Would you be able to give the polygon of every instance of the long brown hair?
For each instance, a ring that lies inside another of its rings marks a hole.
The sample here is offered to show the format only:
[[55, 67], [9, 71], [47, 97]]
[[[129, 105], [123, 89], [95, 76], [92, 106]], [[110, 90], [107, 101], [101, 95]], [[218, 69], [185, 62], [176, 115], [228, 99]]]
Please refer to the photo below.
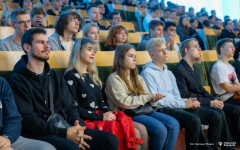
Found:
[[[119, 25], [115, 25], [110, 28], [107, 38], [106, 43], [105, 42], [104, 47], [106, 47], [110, 45], [112, 45], [116, 47], [117, 45], [116, 38], [117, 34], [118, 34], [123, 30], [125, 30], [128, 37], [128, 31], [126, 28], [126, 27], [123, 26], [118, 24]], [[123, 43], [127, 44], [128, 42], [128, 38], [127, 38], [125, 42]]]
[[138, 70], [135, 68], [130, 70], [130, 80], [127, 79], [128, 76], [126, 67], [125, 62], [124, 63], [126, 53], [131, 49], [135, 49], [132, 45], [128, 44], [122, 44], [118, 45], [115, 51], [114, 62], [114, 64], [112, 72], [115, 72], [115, 70], [120, 77], [125, 83], [127, 86], [129, 91], [136, 96], [144, 94], [144, 90], [138, 78]]
[[187, 20], [187, 17], [183, 16], [179, 19], [179, 26], [184, 30], [185, 34], [190, 35], [190, 33], [188, 27], [189, 26], [184, 26], [182, 22], [182, 21], [185, 17]]

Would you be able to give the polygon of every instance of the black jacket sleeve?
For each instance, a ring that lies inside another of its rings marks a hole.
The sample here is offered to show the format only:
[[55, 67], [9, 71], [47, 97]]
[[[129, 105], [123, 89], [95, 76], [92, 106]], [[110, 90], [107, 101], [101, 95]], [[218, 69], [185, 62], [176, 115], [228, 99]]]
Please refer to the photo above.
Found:
[[[175, 76], [179, 91], [182, 98], [197, 98], [200, 103], [204, 105], [208, 105], [209, 107], [210, 103], [210, 98], [208, 97], [201, 97], [197, 96], [197, 94], [190, 92], [187, 85], [186, 80], [183, 75], [179, 69], [180, 68], [175, 68], [173, 71], [174, 76]], [[201, 91], [204, 90], [202, 86]]]
[[66, 139], [67, 129], [64, 129], [58, 128], [39, 117], [36, 116], [36, 114], [33, 109], [32, 99], [32, 95], [28, 92], [28, 90], [17, 76], [14, 76], [14, 74], [11, 74], [8, 79], [8, 81], [10, 85], [13, 92], [16, 103], [20, 113], [23, 119], [22, 122], [23, 129], [30, 132], [34, 134], [45, 135], [53, 135], [58, 136]]
[[3, 125], [1, 135], [8, 136], [9, 140], [10, 138], [11, 143], [14, 143], [18, 138], [20, 136], [22, 127], [21, 122], [22, 119], [16, 105], [12, 91], [9, 85], [5, 79], [1, 78], [0, 79], [0, 84], [2, 88], [1, 95], [3, 96], [2, 99], [3, 117]]
[[68, 117], [67, 116], [67, 121], [72, 125], [74, 125], [74, 123], [77, 119], [78, 120], [80, 125], [83, 126], [85, 126], [86, 125], [84, 121], [81, 119], [77, 110], [77, 107], [75, 105], [74, 100], [67, 86], [66, 82], [62, 76], [60, 77], [61, 79], [62, 90], [62, 94], [61, 98], [62, 96], [63, 107], [65, 111], [66, 112]]
[[79, 103], [78, 102], [82, 100], [80, 99], [78, 99], [77, 96], [77, 91], [78, 93], [77, 89], [80, 87], [78, 87], [78, 83], [77, 79], [78, 80], [74, 75], [75, 74], [68, 72], [70, 73], [67, 73], [64, 77], [64, 78], [66, 81], [67, 82], [72, 80], [73, 82], [73, 84], [71, 85], [67, 84], [69, 90], [75, 102], [77, 102], [78, 107], [77, 105], [79, 115], [84, 117], [85, 118], [92, 120], [103, 120], [103, 114], [98, 114], [94, 111], [91, 111], [91, 113], [88, 112], [90, 111], [83, 108], [84, 107], [79, 106]]

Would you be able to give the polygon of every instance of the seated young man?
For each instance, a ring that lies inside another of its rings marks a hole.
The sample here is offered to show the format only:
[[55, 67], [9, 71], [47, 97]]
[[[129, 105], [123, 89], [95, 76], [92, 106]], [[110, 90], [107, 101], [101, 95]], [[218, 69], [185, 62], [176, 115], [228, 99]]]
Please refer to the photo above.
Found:
[[103, 16], [105, 13], [105, 7], [102, 1], [96, 1], [95, 0], [94, 5], [97, 5], [100, 11], [100, 20], [109, 20]]
[[59, 16], [59, 18], [56, 22], [55, 30], [56, 32], [49, 37], [49, 41], [50, 49], [56, 51], [60, 51], [62, 50], [67, 51], [71, 51], [73, 45], [77, 38], [76, 35], [76, 33], [78, 33], [81, 27], [85, 24], [85, 20], [75, 11], [67, 11]]
[[213, 113], [218, 114], [221, 118], [222, 125], [221, 126], [221, 141], [227, 141], [231, 143], [232, 139], [226, 120], [225, 115], [230, 117], [232, 121], [234, 126], [234, 131], [239, 134], [236, 135], [240, 135], [240, 107], [234, 105], [228, 104], [223, 104], [223, 102], [218, 100], [204, 89], [201, 83], [201, 76], [200, 71], [194, 64], [194, 62], [200, 59], [201, 50], [199, 45], [196, 39], [189, 39], [182, 42], [179, 47], [182, 58], [183, 58], [178, 65], [173, 68], [173, 73], [175, 76], [179, 91], [182, 98], [187, 98], [192, 97], [197, 98], [200, 103], [201, 103], [201, 107], [205, 108]]
[[234, 37], [235, 38], [236, 38], [235, 34], [232, 32], [233, 26], [233, 24], [231, 20], [229, 19], [227, 19], [224, 23], [224, 25], [225, 29], [223, 29], [219, 37], [219, 39], [230, 38], [232, 38], [234, 42]]
[[153, 7], [152, 9], [151, 7], [150, 14], [146, 15], [146, 16], [143, 21], [143, 27], [145, 31], [145, 32], [149, 32], [149, 24], [152, 20], [156, 20], [160, 21], [160, 19], [158, 17], [159, 11], [158, 7]]
[[31, 28], [31, 22], [30, 15], [28, 9], [27, 9], [18, 8], [13, 10], [10, 16], [11, 20], [11, 27], [15, 29], [15, 30], [14, 34], [2, 40], [1, 39], [0, 46], [0, 51], [21, 51], [23, 50], [21, 46], [21, 39], [24, 33]]
[[[149, 34], [147, 34], [143, 35], [142, 40], [138, 45], [137, 50], [138, 51], [145, 51], [146, 49], [146, 44], [149, 39], [154, 38], [160, 38], [165, 42], [167, 46], [167, 50], [174, 50], [178, 51], [178, 46], [174, 42], [176, 34], [176, 24], [171, 22], [166, 22], [164, 26], [164, 23], [162, 21], [154, 20], [152, 20], [149, 24]], [[165, 34], [165, 38], [164, 36]], [[165, 26], [166, 25], [168, 26]]]
[[69, 0], [62, 0], [62, 7], [69, 6]]
[[122, 19], [119, 12], [117, 11], [112, 11], [114, 12], [110, 12], [107, 17], [108, 17], [108, 19], [111, 25], [107, 27], [107, 31], [108, 30], [112, 27], [111, 26], [118, 24], [121, 24], [121, 21]]
[[90, 6], [86, 9], [88, 17], [89, 17], [89, 21], [85, 22], [88, 23], [90, 23], [88, 22], [96, 24], [99, 28], [101, 30], [106, 30], [106, 27], [99, 24], [98, 22], [100, 19], [100, 11], [98, 6], [96, 5], [92, 5]]
[[49, 0], [50, 3], [52, 7], [52, 9], [49, 9], [47, 12], [48, 15], [58, 16], [59, 15], [61, 10], [62, 2], [61, 0]]
[[33, 8], [30, 13], [31, 18], [32, 22], [32, 27], [40, 27], [47, 28], [48, 26], [46, 22], [46, 19], [45, 18], [47, 14], [43, 7], [33, 7]]
[[165, 22], [165, 19], [169, 19], [170, 15], [170, 9], [166, 8], [167, 9], [164, 9], [162, 17], [159, 19], [164, 22]]
[[214, 25], [211, 27], [209, 28], [216, 29], [222, 29], [222, 26], [223, 24], [221, 19], [216, 19]]
[[43, 150], [55, 150], [55, 148], [50, 144], [46, 142], [35, 140], [25, 138], [21, 136], [20, 137], [22, 127], [21, 123], [22, 119], [17, 108], [12, 91], [8, 83], [4, 78], [0, 77], [0, 90], [1, 94], [0, 101], [0, 109], [1, 113], [0, 114], [0, 127], [1, 125], [0, 132], [0, 146], [1, 150], [22, 150], [26, 149]]
[[[8, 78], [8, 81], [12, 89], [17, 106], [22, 117], [22, 136], [47, 142], [53, 145], [57, 150], [78, 150], [87, 148], [91, 150], [101, 149], [102, 150], [118, 150], [118, 138], [113, 134], [106, 132], [97, 130], [85, 129], [85, 122], [80, 117], [77, 109], [66, 84], [66, 82], [60, 74], [52, 70], [47, 62], [49, 58], [50, 52], [49, 42], [44, 28], [37, 27], [29, 30], [22, 36], [22, 46], [26, 55], [23, 55], [19, 61], [16, 64], [13, 71]], [[50, 109], [50, 91], [52, 91], [53, 101], [53, 111], [59, 115], [72, 126], [68, 128], [59, 128], [54, 124], [49, 123], [48, 120], [52, 113]]]
[[177, 13], [175, 11], [171, 10], [170, 19], [172, 19], [176, 20], [177, 18]]

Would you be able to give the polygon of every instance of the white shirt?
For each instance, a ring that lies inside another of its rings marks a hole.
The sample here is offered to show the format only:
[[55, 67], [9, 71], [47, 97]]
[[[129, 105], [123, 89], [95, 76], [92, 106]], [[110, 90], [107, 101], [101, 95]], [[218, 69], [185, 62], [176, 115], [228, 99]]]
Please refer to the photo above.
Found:
[[73, 44], [74, 43], [72, 39], [71, 41], [68, 42], [64, 41], [63, 42], [66, 49], [66, 51], [71, 51]]
[[220, 60], [219, 60], [213, 65], [212, 70], [210, 76], [211, 76], [211, 80], [214, 91], [217, 96], [220, 96], [220, 100], [223, 101], [225, 101], [234, 95], [234, 91], [233, 93], [227, 93], [224, 88], [220, 85], [221, 83], [228, 82], [230, 86], [234, 85], [235, 82], [238, 81], [235, 70], [235, 68], [230, 64], [227, 65], [225, 64]]
[[153, 18], [149, 13], [148, 16], [147, 14], [143, 21], [143, 27], [145, 31], [145, 32], [149, 32], [149, 26], [148, 28], [149, 23], [153, 20], [159, 20], [159, 21], [161, 20], [157, 17]]

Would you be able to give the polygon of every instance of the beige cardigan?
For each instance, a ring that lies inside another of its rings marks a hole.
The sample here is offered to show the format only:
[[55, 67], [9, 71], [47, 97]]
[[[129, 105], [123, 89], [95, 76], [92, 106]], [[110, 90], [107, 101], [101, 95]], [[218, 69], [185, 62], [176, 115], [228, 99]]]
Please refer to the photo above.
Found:
[[[127, 87], [127, 86], [125, 83], [115, 71], [114, 73], [110, 74], [107, 81], [105, 91], [106, 94], [108, 99], [108, 105], [110, 109], [116, 112], [118, 112], [125, 109], [134, 109], [140, 106], [140, 105], [144, 105], [151, 100], [151, 93], [149, 92], [143, 79], [139, 74], [138, 77], [138, 78], [140, 82], [143, 87], [144, 91], [144, 95], [136, 96], [128, 96], [131, 94]], [[157, 102], [150, 102], [152, 106], [156, 106], [157, 104]], [[130, 76], [128, 76], [128, 79], [130, 79]]]

